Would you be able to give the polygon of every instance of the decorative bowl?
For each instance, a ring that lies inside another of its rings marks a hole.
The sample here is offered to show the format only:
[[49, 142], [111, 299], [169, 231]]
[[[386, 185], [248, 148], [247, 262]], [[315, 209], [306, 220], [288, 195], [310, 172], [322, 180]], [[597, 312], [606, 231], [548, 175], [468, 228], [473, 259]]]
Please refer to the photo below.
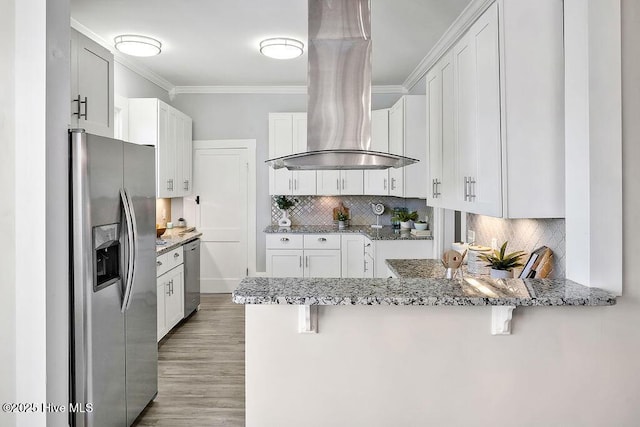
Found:
[[429, 224], [425, 223], [414, 222], [414, 228], [417, 230], [426, 230], [428, 229], [428, 225]]

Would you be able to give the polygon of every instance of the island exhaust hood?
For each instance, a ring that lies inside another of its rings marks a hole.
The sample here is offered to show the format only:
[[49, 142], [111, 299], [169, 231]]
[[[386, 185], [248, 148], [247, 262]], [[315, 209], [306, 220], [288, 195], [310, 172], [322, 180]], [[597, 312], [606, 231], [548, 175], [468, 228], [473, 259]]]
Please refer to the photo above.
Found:
[[291, 170], [350, 170], [399, 168], [419, 161], [398, 155], [369, 150], [371, 143], [371, 28], [369, 0], [309, 0], [308, 49], [308, 89], [307, 146], [309, 151], [267, 160], [267, 164], [275, 169], [284, 168]]

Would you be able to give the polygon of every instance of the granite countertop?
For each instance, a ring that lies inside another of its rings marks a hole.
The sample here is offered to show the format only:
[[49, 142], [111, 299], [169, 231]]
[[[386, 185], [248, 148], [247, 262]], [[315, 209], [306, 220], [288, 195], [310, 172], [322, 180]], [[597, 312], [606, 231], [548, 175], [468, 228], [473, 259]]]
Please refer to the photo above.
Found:
[[269, 226], [264, 229], [264, 233], [281, 233], [304, 234], [337, 233], [335, 234], [358, 233], [362, 234], [373, 240], [433, 240], [432, 236], [415, 236], [411, 234], [409, 230], [404, 230], [394, 229], [390, 226], [384, 226], [380, 229], [372, 228], [368, 225], [353, 225], [341, 230], [337, 229], [336, 225], [331, 224], [327, 225], [301, 225], [284, 228], [273, 225]]
[[195, 227], [175, 227], [172, 229], [167, 229], [160, 239], [167, 243], [163, 245], [156, 244], [156, 250], [157, 256], [161, 255], [187, 243], [200, 237], [202, 233], [195, 230]]
[[365, 279], [279, 278], [244, 278], [232, 295], [233, 302], [242, 304], [346, 305], [416, 305], [439, 306], [552, 306], [569, 305], [594, 306], [615, 305], [616, 297], [601, 289], [587, 287], [565, 279], [492, 279], [488, 277], [467, 276], [455, 279], [443, 279], [444, 271], [439, 260], [387, 260], [396, 274], [414, 271], [407, 276], [402, 274], [396, 279]]

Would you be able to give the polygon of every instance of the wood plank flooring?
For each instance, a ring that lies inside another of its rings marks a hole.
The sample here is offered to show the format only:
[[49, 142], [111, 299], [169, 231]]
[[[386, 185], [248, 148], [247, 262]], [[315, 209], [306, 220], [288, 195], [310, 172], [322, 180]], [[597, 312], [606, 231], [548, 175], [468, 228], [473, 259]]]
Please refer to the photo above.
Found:
[[158, 396], [145, 410], [134, 424], [135, 426], [186, 427], [245, 426], [245, 367], [244, 306], [232, 303], [230, 294], [203, 294], [201, 298], [201, 309], [177, 327], [161, 341], [159, 348]]

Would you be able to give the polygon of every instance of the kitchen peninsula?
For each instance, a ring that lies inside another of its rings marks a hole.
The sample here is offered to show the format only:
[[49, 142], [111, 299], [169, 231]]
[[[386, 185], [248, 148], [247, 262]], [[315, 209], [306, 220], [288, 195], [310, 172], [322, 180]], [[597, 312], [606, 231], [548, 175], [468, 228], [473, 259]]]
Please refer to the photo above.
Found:
[[[556, 335], [558, 330], [573, 330], [589, 317], [600, 316], [605, 308], [616, 303], [616, 298], [607, 292], [562, 279], [543, 279], [475, 280], [470, 276], [460, 279], [442, 279], [443, 271], [437, 260], [388, 260], [387, 264], [399, 279], [245, 278], [233, 294], [233, 302], [245, 304], [246, 346], [246, 425], [299, 425], [302, 419], [307, 426], [339, 425], [448, 425], [446, 418], [424, 419], [427, 409], [443, 404], [447, 396], [457, 395], [459, 408], [473, 405], [472, 399], [484, 390], [487, 412], [477, 414], [477, 426], [489, 422], [497, 412], [509, 417], [518, 417], [518, 389], [532, 384], [539, 388], [543, 379], [552, 375], [561, 378], [572, 365], [571, 361], [560, 360], [544, 364], [540, 362], [539, 334]], [[514, 335], [498, 337], [489, 334], [490, 313], [487, 306], [498, 309], [517, 306]], [[297, 327], [306, 324], [317, 327], [317, 334], [302, 334]], [[523, 364], [530, 367], [526, 379], [512, 376]], [[573, 313], [567, 322], [567, 310]]]

